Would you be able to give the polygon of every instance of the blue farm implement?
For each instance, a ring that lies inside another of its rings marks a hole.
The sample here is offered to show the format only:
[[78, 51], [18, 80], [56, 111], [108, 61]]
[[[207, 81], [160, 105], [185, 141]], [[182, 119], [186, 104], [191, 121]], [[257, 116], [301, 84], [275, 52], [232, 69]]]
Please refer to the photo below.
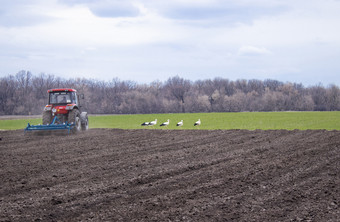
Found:
[[61, 123], [57, 116], [55, 116], [51, 124], [44, 125], [38, 124], [40, 125], [30, 125], [30, 123], [28, 123], [26, 128], [25, 129], [25, 134], [27, 130], [28, 131], [44, 131], [61, 130], [67, 130], [70, 135], [71, 130], [75, 127], [75, 125], [74, 123], [70, 123], [64, 122], [66, 123]]

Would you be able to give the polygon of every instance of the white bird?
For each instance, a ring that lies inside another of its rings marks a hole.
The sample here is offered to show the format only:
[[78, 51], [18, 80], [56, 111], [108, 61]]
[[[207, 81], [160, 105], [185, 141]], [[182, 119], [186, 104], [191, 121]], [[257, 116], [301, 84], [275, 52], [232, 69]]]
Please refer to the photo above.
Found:
[[183, 126], [183, 120], [179, 121], [181, 122], [178, 122], [176, 126]]
[[194, 126], [200, 126], [201, 124], [201, 122], [199, 118], [198, 121], [197, 120], [194, 124]]
[[162, 123], [160, 126], [168, 126], [170, 121], [168, 118], [167, 122]]
[[155, 119], [155, 120], [150, 122], [150, 123], [147, 125], [152, 126], [157, 124], [157, 119]]
[[147, 122], [145, 122], [140, 125], [142, 126], [147, 126], [151, 123]]

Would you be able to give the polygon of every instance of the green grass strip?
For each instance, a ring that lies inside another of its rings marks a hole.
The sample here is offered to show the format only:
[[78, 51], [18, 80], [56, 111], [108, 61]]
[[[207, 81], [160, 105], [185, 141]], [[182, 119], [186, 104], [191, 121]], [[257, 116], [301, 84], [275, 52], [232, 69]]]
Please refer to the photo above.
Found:
[[[251, 130], [260, 129], [264, 130], [273, 129], [285, 129], [289, 130], [300, 129], [300, 130], [313, 129], [340, 130], [340, 112], [244, 112], [242, 113], [196, 113], [162, 114], [127, 115], [95, 116], [90, 116], [90, 128], [110, 128], [133, 129], [138, 129], [142, 128], [149, 129], [204, 129], [208, 130], [221, 129], [246, 129]], [[142, 122], [155, 120], [153, 119], [158, 119], [158, 122], [156, 126], [141, 126]], [[168, 127], [160, 127], [159, 125], [163, 122], [167, 121], [167, 119], [170, 119], [170, 123]], [[200, 118], [202, 123], [200, 127], [194, 127], [194, 123]], [[180, 120], [184, 120], [184, 125], [180, 127], [175, 126]]]
[[[159, 114], [147, 114], [125, 115], [107, 115], [89, 116], [89, 128], [109, 128], [132, 129], [197, 129], [204, 130], [227, 129], [246, 129], [251, 130], [260, 129], [264, 130], [275, 129], [284, 129], [291, 130], [298, 129], [302, 130], [313, 129], [340, 130], [340, 111], [335, 111], [333, 112], [253, 112], [231, 113], [193, 113]], [[0, 130], [7, 130], [24, 129], [27, 125], [28, 122], [32, 124], [41, 124], [41, 119], [22, 119], [18, 120], [0, 120]], [[155, 120], [153, 119], [158, 119], [157, 125], [153, 126], [140, 126], [143, 122]], [[163, 122], [167, 121], [167, 119], [170, 119], [170, 123], [168, 127], [160, 127], [159, 125]], [[202, 124], [198, 127], [194, 127], [194, 123], [199, 119], [201, 119]], [[180, 120], [184, 120], [184, 125], [180, 127], [175, 126]]]
[[40, 119], [16, 119], [12, 120], [0, 120], [0, 130], [11, 130], [22, 129], [26, 128], [28, 122], [29, 123], [32, 125], [41, 124], [42, 122], [42, 120]]

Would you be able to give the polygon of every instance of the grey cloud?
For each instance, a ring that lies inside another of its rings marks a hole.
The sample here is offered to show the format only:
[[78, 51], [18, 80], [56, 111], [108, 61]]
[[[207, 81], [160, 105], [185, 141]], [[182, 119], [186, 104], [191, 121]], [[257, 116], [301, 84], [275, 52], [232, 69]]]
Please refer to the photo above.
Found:
[[59, 0], [61, 3], [69, 5], [86, 5], [93, 14], [99, 17], [135, 17], [139, 15], [140, 14], [139, 9], [132, 4], [131, 1], [127, 1], [113, 0], [110, 1], [106, 0]]
[[86, 5], [88, 4], [92, 4], [105, 1], [106, 0], [58, 0], [59, 3], [67, 5], [77, 5], [82, 4]]
[[52, 20], [50, 17], [44, 16], [35, 15], [22, 13], [11, 13], [9, 14], [4, 14], [0, 15], [0, 26], [7, 27], [14, 27], [31, 26], [39, 24]]
[[[144, 5], [147, 8], [158, 12], [159, 15], [170, 19], [191, 21], [204, 20], [206, 21], [211, 20], [222, 19], [228, 22], [248, 22], [253, 20], [253, 19], [261, 16], [275, 14], [287, 10], [287, 9], [284, 5], [276, 4], [269, 5], [252, 3], [253, 4], [241, 4], [237, 1], [233, 0], [228, 2], [220, 0], [214, 3], [195, 3], [189, 4], [188, 2], [153, 0], [140, 0], [139, 3]], [[133, 5], [133, 1], [129, 0], [59, 0], [60, 3], [71, 5], [86, 5], [96, 16], [103, 17], [134, 17], [140, 15], [139, 9]]]
[[240, 23], [248, 23], [253, 21], [253, 20], [262, 16], [275, 15], [283, 12], [288, 10], [288, 7], [279, 4], [275, 5], [251, 4], [243, 5], [236, 2], [230, 1], [229, 2], [221, 1], [217, 4], [211, 4], [207, 5], [201, 4], [194, 4], [190, 5], [186, 4], [169, 4], [165, 7], [160, 4], [154, 4], [155, 2], [151, 0], [145, 0], [148, 6], [149, 7], [153, 7], [158, 11], [161, 16], [169, 18], [176, 20], [193, 21], [202, 21], [205, 23], [211, 21], [215, 24], [220, 24], [222, 25]]
[[[217, 7], [201, 8], [197, 7], [185, 8], [179, 8], [167, 11], [165, 15], [172, 18], [185, 19], [201, 19], [228, 18], [235, 21], [240, 21], [240, 22], [255, 18], [256, 17], [271, 14], [273, 14], [273, 9], [260, 8], [252, 7], [247, 7], [241, 6], [243, 7]], [[279, 11], [279, 9], [274, 9], [274, 11]]]
[[36, 5], [42, 4], [43, 3], [38, 1], [34, 1], [26, 0], [28, 1], [18, 0], [14, 0], [12, 1], [6, 1], [1, 3], [0, 14], [0, 26], [8, 27], [12, 27], [29, 26], [38, 24], [46, 22], [50, 20], [51, 20], [51, 18], [47, 16], [39, 15], [31, 11], [33, 10]]

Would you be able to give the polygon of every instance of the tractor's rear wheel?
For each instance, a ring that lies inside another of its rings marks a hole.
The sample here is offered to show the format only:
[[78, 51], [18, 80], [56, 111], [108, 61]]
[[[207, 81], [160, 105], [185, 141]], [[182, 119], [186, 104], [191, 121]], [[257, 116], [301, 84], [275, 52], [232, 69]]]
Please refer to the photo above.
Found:
[[74, 132], [79, 132], [81, 130], [81, 126], [80, 113], [78, 109], [73, 109], [73, 110], [69, 112], [68, 117], [68, 123], [71, 124], [75, 124], [75, 125], [72, 130]]
[[52, 121], [52, 115], [51, 111], [43, 111], [42, 118], [43, 125], [47, 125], [51, 123]]

